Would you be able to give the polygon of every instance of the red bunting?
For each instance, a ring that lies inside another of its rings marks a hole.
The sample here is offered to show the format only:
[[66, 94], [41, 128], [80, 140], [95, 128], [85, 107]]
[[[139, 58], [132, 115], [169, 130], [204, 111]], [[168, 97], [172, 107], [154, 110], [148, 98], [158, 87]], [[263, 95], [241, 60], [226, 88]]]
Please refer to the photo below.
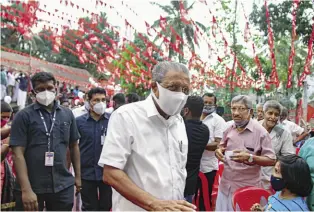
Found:
[[295, 0], [293, 1], [293, 5], [292, 20], [292, 34], [291, 45], [291, 49], [289, 57], [288, 71], [287, 88], [291, 88], [292, 86], [293, 67], [294, 61], [295, 51], [295, 47], [294, 43], [296, 39], [296, 12], [299, 5], [300, 0]]
[[280, 81], [279, 83], [278, 74], [276, 68], [276, 62], [274, 48], [274, 43], [273, 32], [271, 26], [270, 19], [270, 15], [267, 4], [267, 0], [265, 0], [265, 1], [266, 17], [268, 33], [268, 42], [270, 50], [270, 54], [272, 63], [272, 71], [270, 76], [270, 80], [269, 83], [271, 84], [275, 84], [277, 88], [278, 86], [279, 88]]
[[308, 47], [308, 53], [304, 67], [304, 71], [301, 76], [298, 83], [298, 86], [302, 86], [303, 81], [306, 79], [306, 75], [308, 75], [312, 72], [310, 70], [311, 64], [313, 53], [313, 49], [314, 33], [314, 22], [312, 26], [312, 31], [311, 36], [309, 40]]

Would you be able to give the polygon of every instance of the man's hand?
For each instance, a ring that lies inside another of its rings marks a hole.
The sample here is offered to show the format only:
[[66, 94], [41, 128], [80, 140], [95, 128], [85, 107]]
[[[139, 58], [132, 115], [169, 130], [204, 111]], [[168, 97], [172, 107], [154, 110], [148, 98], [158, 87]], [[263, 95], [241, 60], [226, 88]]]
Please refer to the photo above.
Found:
[[230, 155], [231, 160], [235, 161], [236, 162], [242, 163], [247, 162], [250, 156], [250, 154], [243, 150], [234, 150], [233, 153], [234, 153], [231, 157]]
[[255, 203], [251, 208], [250, 210], [253, 211], [263, 211], [263, 207], [258, 203]]
[[31, 190], [30, 191], [22, 192], [22, 200], [25, 212], [26, 211], [38, 211], [38, 203], [36, 194]]
[[184, 200], [157, 200], [159, 201], [155, 201], [150, 204], [151, 211], [194, 211], [196, 210], [196, 206]]
[[75, 177], [75, 183], [76, 189], [76, 193], [79, 193], [81, 191], [82, 187], [81, 178], [79, 177]]
[[215, 154], [216, 158], [220, 161], [225, 162], [224, 156], [225, 148], [223, 147], [219, 147], [219, 148], [215, 150]]

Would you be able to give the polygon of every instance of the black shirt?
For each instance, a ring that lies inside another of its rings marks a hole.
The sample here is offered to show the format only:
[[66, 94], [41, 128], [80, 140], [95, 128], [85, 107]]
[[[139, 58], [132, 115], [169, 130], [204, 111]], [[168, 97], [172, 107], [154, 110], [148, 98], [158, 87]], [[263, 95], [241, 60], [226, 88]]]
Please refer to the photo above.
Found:
[[[50, 113], [39, 104], [35, 103], [27, 107], [16, 114], [11, 129], [10, 146], [20, 146], [25, 147], [24, 155], [27, 167], [29, 180], [33, 191], [38, 194], [47, 193], [56, 193], [70, 186], [74, 185], [74, 178], [70, 171], [66, 168], [67, 161], [66, 154], [69, 143], [75, 142], [80, 138], [77, 128], [75, 119], [72, 111], [67, 108], [59, 106], [56, 102], [52, 113]], [[48, 141], [45, 128], [40, 116], [39, 111], [41, 111], [47, 126], [48, 132], [50, 129], [54, 113], [56, 113], [55, 122], [51, 137], [51, 152], [54, 152], [54, 165], [51, 167], [45, 166], [45, 154], [48, 150]], [[16, 189], [20, 191], [20, 187], [17, 181], [16, 185]]]
[[102, 181], [103, 172], [103, 168], [98, 165], [98, 160], [99, 161], [103, 146], [101, 142], [101, 137], [106, 136], [108, 123], [109, 119], [109, 114], [105, 114], [97, 121], [90, 116], [90, 112], [83, 115], [76, 118], [77, 125], [79, 132], [81, 136], [79, 143], [80, 150], [81, 164], [81, 178], [85, 180], [96, 181]]
[[195, 194], [197, 183], [198, 176], [200, 168], [200, 164], [202, 156], [203, 153], [209, 140], [209, 130], [207, 126], [200, 121], [198, 120], [188, 120], [185, 122], [188, 141], [188, 155], [186, 167], [187, 173], [186, 185], [184, 193], [184, 196], [192, 195]]

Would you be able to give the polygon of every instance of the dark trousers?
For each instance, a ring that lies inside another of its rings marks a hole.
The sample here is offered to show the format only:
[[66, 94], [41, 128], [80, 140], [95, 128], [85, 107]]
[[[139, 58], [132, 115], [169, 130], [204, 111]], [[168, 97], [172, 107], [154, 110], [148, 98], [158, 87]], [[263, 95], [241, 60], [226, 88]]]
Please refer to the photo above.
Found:
[[[211, 197], [212, 191], [213, 186], [216, 174], [217, 171], [215, 169], [214, 171], [206, 173], [204, 173], [206, 177], [208, 182], [209, 200], [205, 200], [210, 202], [210, 206], [212, 207]], [[199, 205], [199, 211], [205, 211], [204, 200], [202, 188], [202, 185], [201, 180], [202, 179], [198, 178], [198, 183], [197, 188], [200, 192]]]
[[101, 181], [94, 181], [82, 180], [82, 188], [81, 192], [82, 206], [82, 211], [110, 211], [110, 210], [112, 206], [112, 191], [111, 186], [110, 186], [106, 184]]
[[[59, 192], [55, 193], [40, 194], [36, 194], [37, 196], [39, 211], [43, 211], [44, 207], [46, 211], [72, 211], [73, 206], [74, 194], [74, 186], [71, 186]], [[21, 191], [17, 191], [15, 192], [16, 198], [16, 205], [15, 210], [18, 211], [25, 211], [23, 205], [22, 199], [22, 195]]]

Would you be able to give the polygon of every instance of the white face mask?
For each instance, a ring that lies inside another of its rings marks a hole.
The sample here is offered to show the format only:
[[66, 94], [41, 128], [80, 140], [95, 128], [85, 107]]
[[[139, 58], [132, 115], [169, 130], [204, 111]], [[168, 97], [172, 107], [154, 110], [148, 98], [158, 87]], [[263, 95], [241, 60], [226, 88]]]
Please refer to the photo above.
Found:
[[157, 83], [158, 88], [159, 92], [159, 98], [156, 97], [153, 91], [152, 90], [152, 95], [155, 100], [163, 112], [164, 112], [168, 115], [172, 116], [180, 113], [186, 103], [188, 96], [181, 92], [177, 92], [171, 91], [165, 88], [164, 88]]
[[36, 94], [36, 98], [37, 102], [43, 105], [47, 106], [51, 104], [55, 99], [56, 94], [53, 92], [49, 91], [45, 90], [47, 91], [40, 92]]
[[105, 113], [106, 105], [106, 103], [104, 102], [100, 102], [96, 104], [93, 106], [93, 111], [99, 115], [101, 115]]

